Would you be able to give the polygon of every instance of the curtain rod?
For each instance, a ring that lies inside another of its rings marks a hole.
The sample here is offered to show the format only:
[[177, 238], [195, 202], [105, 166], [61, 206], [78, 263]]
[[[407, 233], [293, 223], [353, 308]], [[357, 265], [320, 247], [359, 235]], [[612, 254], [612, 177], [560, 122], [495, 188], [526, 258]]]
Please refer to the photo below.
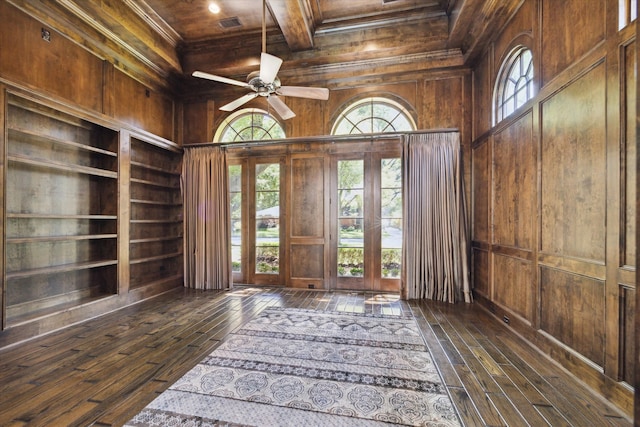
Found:
[[261, 140], [238, 142], [229, 142], [223, 143], [219, 142], [215, 142], [188, 144], [184, 145], [183, 148], [209, 147], [214, 146], [225, 148], [244, 148], [257, 147], [271, 145], [318, 142], [346, 142], [355, 141], [359, 142], [371, 140], [399, 138], [408, 135], [417, 134], [448, 133], [459, 132], [458, 128], [445, 128], [441, 129], [435, 129], [416, 131], [385, 133], [366, 134], [350, 135], [337, 135], [306, 137], [297, 137], [281, 139]]

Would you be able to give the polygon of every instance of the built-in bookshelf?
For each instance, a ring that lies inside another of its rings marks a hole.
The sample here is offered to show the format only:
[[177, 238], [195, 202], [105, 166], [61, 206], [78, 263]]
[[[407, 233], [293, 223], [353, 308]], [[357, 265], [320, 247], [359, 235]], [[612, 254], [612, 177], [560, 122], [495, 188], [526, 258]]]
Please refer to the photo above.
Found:
[[8, 95], [6, 116], [5, 267], [5, 301], [7, 326], [13, 325], [117, 293], [117, 252], [118, 132], [15, 95]]
[[131, 137], [130, 190], [130, 288], [134, 289], [139, 287], [168, 282], [182, 283], [183, 271], [183, 216], [180, 180], [182, 153], [177, 147], [156, 145], [151, 142]]

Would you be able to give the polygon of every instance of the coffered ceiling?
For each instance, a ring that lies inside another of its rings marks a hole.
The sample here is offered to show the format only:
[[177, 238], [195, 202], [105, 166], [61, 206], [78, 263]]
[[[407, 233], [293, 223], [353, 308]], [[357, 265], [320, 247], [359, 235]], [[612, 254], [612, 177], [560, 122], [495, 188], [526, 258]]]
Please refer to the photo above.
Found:
[[[415, 19], [435, 18], [445, 16], [447, 12], [437, 0], [303, 0], [267, 0], [266, 26], [271, 31], [277, 31], [283, 34], [291, 50], [303, 50], [313, 48], [315, 31], [344, 30], [382, 25], [383, 21]], [[262, 26], [263, 6], [262, 0], [145, 0], [147, 7], [174, 30], [179, 38], [187, 44], [196, 41], [207, 41], [234, 36], [242, 36], [260, 31]], [[220, 12], [215, 14], [208, 11], [208, 5], [215, 2], [219, 6]]]
[[[287, 76], [290, 83], [332, 79], [336, 84], [365, 76], [397, 74], [443, 68], [468, 66], [484, 47], [495, 29], [499, 28], [517, 8], [521, 0], [265, 0], [266, 48], [268, 52], [284, 59], [281, 74]], [[190, 75], [195, 69], [241, 80], [258, 65], [262, 46], [263, 0], [50, 0], [7, 0], [36, 18], [52, 26], [143, 82], [169, 87], [197, 84]], [[207, 9], [211, 1], [216, 1], [221, 11], [215, 15]]]

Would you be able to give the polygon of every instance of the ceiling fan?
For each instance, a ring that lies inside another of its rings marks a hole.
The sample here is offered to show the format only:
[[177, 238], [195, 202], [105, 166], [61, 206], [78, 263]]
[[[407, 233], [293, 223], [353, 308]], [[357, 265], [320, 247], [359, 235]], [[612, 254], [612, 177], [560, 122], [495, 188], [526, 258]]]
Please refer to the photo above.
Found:
[[278, 95], [322, 100], [327, 100], [329, 96], [329, 90], [325, 88], [292, 86], [282, 86], [277, 75], [283, 61], [277, 57], [266, 53], [266, 0], [263, 0], [262, 35], [262, 50], [259, 71], [254, 71], [248, 75], [246, 83], [236, 80], [199, 71], [193, 72], [192, 76], [243, 87], [253, 91], [221, 107], [221, 111], [232, 111], [259, 96], [266, 97], [269, 104], [284, 121], [296, 116]]

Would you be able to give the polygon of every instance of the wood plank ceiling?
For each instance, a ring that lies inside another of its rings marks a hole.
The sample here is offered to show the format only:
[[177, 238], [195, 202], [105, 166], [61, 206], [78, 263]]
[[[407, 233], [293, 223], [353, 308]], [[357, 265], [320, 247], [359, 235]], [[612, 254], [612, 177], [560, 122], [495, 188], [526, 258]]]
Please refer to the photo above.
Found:
[[[326, 80], [328, 75], [336, 82], [358, 78], [470, 65], [496, 31], [519, 6], [518, 0], [266, 0], [267, 51], [285, 60], [280, 75], [287, 77], [288, 84]], [[215, 0], [222, 11], [215, 15], [208, 11], [209, 0], [55, 0], [44, 2], [37, 0], [7, 0], [71, 38], [144, 83], [173, 89], [200, 83], [189, 76], [195, 69], [242, 80], [257, 67], [261, 50], [263, 9], [261, 0]]]

